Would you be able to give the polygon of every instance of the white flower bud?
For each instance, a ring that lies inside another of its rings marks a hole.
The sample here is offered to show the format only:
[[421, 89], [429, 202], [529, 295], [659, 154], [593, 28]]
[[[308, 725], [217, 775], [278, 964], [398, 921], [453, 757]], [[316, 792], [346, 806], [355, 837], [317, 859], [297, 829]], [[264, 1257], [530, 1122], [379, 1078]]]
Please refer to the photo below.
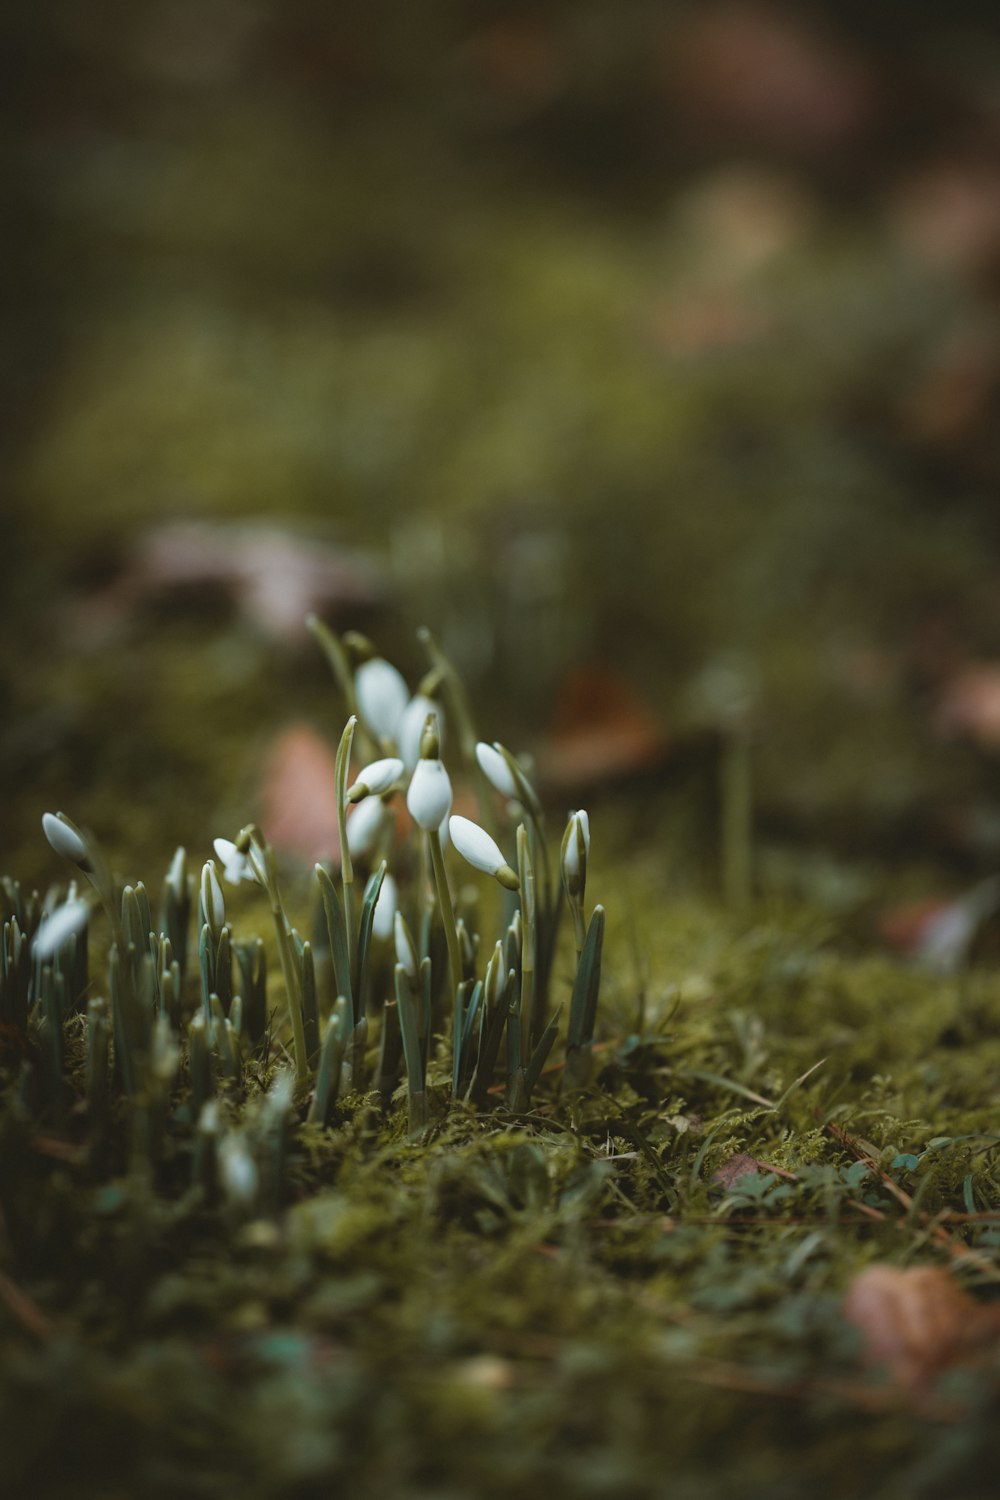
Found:
[[452, 789], [449, 775], [440, 760], [421, 759], [414, 770], [407, 794], [407, 807], [414, 821], [425, 831], [436, 831], [447, 818], [452, 802]]
[[374, 797], [363, 801], [348, 815], [346, 823], [346, 836], [347, 846], [352, 859], [366, 859], [374, 853], [392, 821], [392, 815], [379, 798]]
[[420, 760], [420, 742], [428, 715], [434, 715], [440, 748], [444, 746], [444, 720], [441, 705], [426, 695], [418, 693], [408, 703], [399, 725], [398, 748], [407, 770], [412, 771]]
[[348, 794], [347, 800], [352, 803], [359, 802], [369, 795], [380, 795], [385, 792], [402, 776], [404, 769], [403, 761], [396, 757], [387, 757], [372, 762], [361, 770]]
[[204, 864], [201, 880], [201, 902], [203, 919], [212, 927], [215, 933], [220, 932], [225, 923], [225, 904], [223, 892], [216, 873], [214, 862], [210, 860]]
[[454, 815], [449, 820], [449, 832], [455, 848], [473, 867], [493, 876], [507, 889], [517, 890], [519, 886], [517, 875], [504, 859], [502, 852], [491, 836], [479, 825], [460, 815]]
[[173, 1030], [167, 1018], [161, 1015], [156, 1020], [153, 1027], [150, 1060], [151, 1071], [159, 1083], [168, 1084], [176, 1074], [181, 1062], [181, 1052], [175, 1041]]
[[167, 873], [165, 884], [172, 890], [177, 901], [184, 901], [186, 894], [186, 850], [180, 845], [176, 850]]
[[518, 788], [510, 768], [504, 756], [493, 746], [480, 741], [476, 747], [476, 758], [481, 770], [494, 789], [506, 798], [513, 799], [519, 796]]
[[484, 983], [484, 997], [487, 1009], [491, 1014], [499, 1002], [503, 989], [505, 977], [503, 944], [499, 939], [487, 964]]
[[257, 1166], [242, 1136], [231, 1131], [223, 1140], [219, 1149], [219, 1168], [222, 1185], [229, 1203], [236, 1208], [249, 1209], [255, 1204], [258, 1191], [259, 1176]]
[[375, 937], [386, 942], [393, 937], [398, 898], [396, 882], [390, 874], [386, 873], [383, 878], [379, 896], [374, 909], [372, 930]]
[[419, 959], [415, 943], [402, 913], [397, 910], [394, 915], [394, 929], [396, 956], [397, 962], [411, 979], [417, 978]]
[[382, 883], [372, 915], [372, 934], [382, 942], [387, 942], [393, 935], [393, 926], [396, 915], [396, 904], [399, 897], [396, 887], [396, 882], [387, 870], [382, 878]]
[[264, 1097], [263, 1104], [264, 1111], [274, 1123], [281, 1123], [290, 1111], [294, 1100], [295, 1084], [295, 1073], [289, 1066], [280, 1069], [275, 1073], [270, 1090]]
[[381, 740], [396, 741], [401, 720], [409, 699], [409, 692], [404, 679], [397, 669], [384, 659], [377, 657], [361, 663], [355, 675], [355, 691], [360, 714], [368, 728]]
[[83, 900], [74, 898], [66, 901], [43, 919], [35, 934], [32, 945], [32, 951], [36, 959], [43, 962], [54, 956], [71, 937], [85, 928], [90, 910]]
[[54, 851], [78, 865], [89, 866], [89, 857], [86, 845], [79, 833], [64, 814], [45, 813], [42, 820], [43, 830], [47, 839]]
[[586, 811], [581, 809], [571, 814], [563, 840], [561, 851], [563, 874], [567, 890], [571, 895], [582, 894], [586, 881], [587, 861], [590, 845], [589, 817]]

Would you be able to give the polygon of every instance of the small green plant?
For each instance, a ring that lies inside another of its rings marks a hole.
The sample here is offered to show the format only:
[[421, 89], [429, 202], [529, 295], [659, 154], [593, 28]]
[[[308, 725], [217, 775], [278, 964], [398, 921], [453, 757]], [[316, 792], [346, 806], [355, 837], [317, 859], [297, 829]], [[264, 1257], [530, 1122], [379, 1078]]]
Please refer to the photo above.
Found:
[[[39, 1061], [24, 1081], [31, 1106], [60, 1118], [74, 1100], [65, 1056], [70, 1025], [83, 1030], [86, 1111], [95, 1151], [121, 1097], [130, 1101], [134, 1140], [155, 1166], [170, 1120], [186, 1119], [195, 1132], [191, 1166], [196, 1183], [249, 1211], [280, 1172], [286, 1126], [297, 1106], [314, 1126], [328, 1125], [346, 1094], [375, 1089], [386, 1107], [404, 1092], [411, 1133], [455, 1105], [483, 1112], [499, 1101], [515, 1114], [527, 1109], [558, 1037], [562, 1007], [552, 1001], [553, 973], [564, 906], [571, 914], [576, 960], [569, 1000], [563, 1087], [577, 1091], [589, 1082], [601, 971], [605, 912], [585, 910], [590, 823], [584, 810], [570, 815], [554, 875], [541, 805], [526, 765], [501, 744], [478, 741], [460, 679], [428, 631], [421, 633], [430, 669], [412, 697], [400, 673], [358, 634], [338, 638], [315, 618], [309, 623], [334, 669], [348, 713], [335, 764], [340, 847], [329, 863], [315, 866], [308, 936], [292, 924], [280, 883], [276, 855], [261, 827], [251, 821], [231, 840], [218, 837], [197, 882], [179, 848], [165, 877], [156, 916], [143, 883], [121, 885], [111, 874], [97, 840], [62, 813], [45, 815], [43, 829], [53, 850], [74, 867], [75, 881], [40, 898], [7, 879], [0, 972], [0, 1019], [37, 1040]], [[282, 985], [275, 997], [261, 936], [236, 937], [229, 909], [241, 889], [267, 902]], [[90, 928], [97, 909], [108, 925], [106, 994], [93, 996], [88, 967]], [[479, 820], [452, 813], [455, 783], [475, 797]], [[236, 1128], [234, 1106], [262, 1091], [265, 1099]], [[487, 876], [492, 888], [459, 881], [461, 869]], [[446, 765], [445, 740], [455, 740], [455, 766]]]

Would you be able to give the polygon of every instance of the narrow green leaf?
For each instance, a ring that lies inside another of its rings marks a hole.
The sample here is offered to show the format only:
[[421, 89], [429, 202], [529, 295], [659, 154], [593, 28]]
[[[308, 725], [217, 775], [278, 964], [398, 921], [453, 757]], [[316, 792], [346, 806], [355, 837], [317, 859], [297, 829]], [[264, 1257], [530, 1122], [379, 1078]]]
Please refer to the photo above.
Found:
[[367, 976], [375, 907], [378, 901], [384, 879], [387, 872], [387, 863], [384, 859], [378, 868], [372, 875], [366, 885], [359, 923], [356, 972], [357, 1020], [364, 1014], [365, 1008]]
[[352, 1018], [354, 1014], [351, 969], [344, 918], [339, 898], [331, 877], [322, 866], [316, 865], [316, 872], [328, 930], [337, 993], [345, 998]]
[[567, 1045], [573, 1047], [582, 1046], [592, 1040], [596, 1016], [601, 974], [601, 964], [605, 926], [605, 909], [598, 904], [594, 909], [578, 964], [571, 1000]]

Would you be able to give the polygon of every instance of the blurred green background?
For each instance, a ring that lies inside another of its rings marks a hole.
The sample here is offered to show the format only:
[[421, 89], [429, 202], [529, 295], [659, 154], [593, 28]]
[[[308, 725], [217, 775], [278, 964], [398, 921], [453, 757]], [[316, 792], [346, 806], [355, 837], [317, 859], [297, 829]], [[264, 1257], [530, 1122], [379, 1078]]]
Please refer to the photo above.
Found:
[[3, 864], [33, 879], [51, 868], [36, 820], [56, 805], [95, 829], [124, 864], [185, 842], [197, 851], [256, 812], [261, 759], [272, 736], [298, 718], [334, 737], [342, 719], [319, 655], [295, 622], [314, 606], [338, 626], [362, 625], [417, 680], [413, 625], [428, 622], [468, 674], [484, 734], [550, 748], [570, 674], [618, 686], [670, 741], [661, 773], [609, 749], [603, 769], [585, 776], [550, 754], [556, 798], [614, 796], [630, 837], [664, 841], [669, 799], [712, 753], [713, 692], [727, 671], [751, 686], [761, 839], [835, 849], [845, 858], [937, 860], [961, 876], [994, 866], [1000, 847], [995, 751], [1000, 743], [999, 431], [1000, 381], [1000, 32], [992, 5], [568, 0], [543, 4], [262, 0], [110, 0], [86, 6], [59, 2], [8, 13], [2, 23], [4, 148], [9, 186], [0, 293], [7, 332], [0, 365], [5, 470], [2, 694]]

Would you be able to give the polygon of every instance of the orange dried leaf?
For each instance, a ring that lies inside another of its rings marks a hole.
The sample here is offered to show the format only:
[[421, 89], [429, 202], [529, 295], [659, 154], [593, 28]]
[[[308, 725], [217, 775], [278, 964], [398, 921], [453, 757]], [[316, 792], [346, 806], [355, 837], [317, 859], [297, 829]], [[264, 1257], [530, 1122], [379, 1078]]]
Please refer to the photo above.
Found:
[[580, 789], [652, 768], [663, 761], [668, 747], [667, 737], [643, 701], [615, 672], [600, 665], [575, 670], [566, 680], [558, 698], [551, 735], [538, 754], [539, 778], [555, 790]]
[[850, 1287], [843, 1305], [843, 1316], [862, 1333], [865, 1359], [869, 1364], [886, 1368], [894, 1381], [912, 1392], [924, 1390], [946, 1369], [975, 1361], [993, 1349], [1000, 1335], [1000, 1309], [983, 1307], [959, 1288], [944, 1269], [929, 1267], [903, 1269], [877, 1264], [860, 1273]]
[[270, 842], [278, 853], [295, 856], [310, 863], [320, 860], [337, 862], [339, 858], [338, 827], [334, 777], [336, 760], [333, 751], [314, 729], [302, 722], [288, 727], [277, 736], [268, 751], [261, 790], [262, 820]]
[[958, 672], [946, 685], [934, 718], [939, 732], [947, 736], [966, 737], [988, 749], [1000, 749], [1000, 663], [985, 662], [971, 665]]

